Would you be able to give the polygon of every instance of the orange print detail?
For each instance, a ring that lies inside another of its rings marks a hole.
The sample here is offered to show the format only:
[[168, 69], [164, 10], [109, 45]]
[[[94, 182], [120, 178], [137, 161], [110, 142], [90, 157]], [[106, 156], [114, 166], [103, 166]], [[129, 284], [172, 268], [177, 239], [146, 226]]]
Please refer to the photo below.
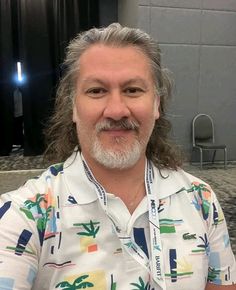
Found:
[[88, 248], [88, 252], [94, 252], [98, 250], [97, 244], [91, 244], [93, 245], [89, 245]]

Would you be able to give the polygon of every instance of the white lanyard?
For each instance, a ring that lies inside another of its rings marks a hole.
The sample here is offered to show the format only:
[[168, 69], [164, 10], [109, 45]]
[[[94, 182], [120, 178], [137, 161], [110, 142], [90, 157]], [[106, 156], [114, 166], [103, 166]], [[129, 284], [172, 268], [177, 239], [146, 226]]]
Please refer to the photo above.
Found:
[[166, 290], [166, 286], [164, 276], [164, 268], [162, 250], [160, 231], [159, 218], [158, 213], [159, 201], [156, 194], [154, 193], [153, 182], [153, 178], [154, 174], [152, 165], [150, 161], [147, 161], [145, 173], [145, 182], [146, 190], [148, 201], [149, 225], [150, 231], [150, 235], [151, 257], [151, 271], [154, 281], [164, 290]]
[[93, 183], [96, 189], [97, 195], [101, 205], [104, 210], [113, 223], [116, 232], [122, 244], [123, 248], [145, 268], [150, 273], [151, 273], [154, 280], [163, 290], [166, 290], [164, 275], [163, 261], [160, 234], [159, 220], [158, 213], [159, 200], [157, 198], [156, 194], [153, 193], [153, 169], [150, 161], [147, 161], [146, 165], [145, 174], [145, 185], [147, 194], [148, 202], [149, 221], [150, 235], [151, 253], [151, 257], [150, 262], [146, 255], [143, 251], [127, 234], [122, 232], [117, 226], [109, 214], [107, 208], [107, 197], [105, 189], [98, 183], [89, 168], [84, 159], [82, 159], [85, 172], [89, 181]]

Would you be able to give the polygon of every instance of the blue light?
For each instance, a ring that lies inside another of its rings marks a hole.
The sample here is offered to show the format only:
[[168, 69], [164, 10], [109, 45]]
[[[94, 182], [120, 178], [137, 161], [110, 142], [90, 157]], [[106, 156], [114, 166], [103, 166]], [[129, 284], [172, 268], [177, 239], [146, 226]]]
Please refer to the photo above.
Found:
[[17, 62], [17, 71], [18, 81], [21, 82], [22, 82], [23, 79], [22, 76], [21, 62]]
[[26, 82], [26, 78], [23, 73], [22, 70], [22, 66], [21, 62], [17, 62], [16, 67], [17, 65], [17, 72], [15, 76], [14, 77], [14, 81], [19, 85], [21, 85]]

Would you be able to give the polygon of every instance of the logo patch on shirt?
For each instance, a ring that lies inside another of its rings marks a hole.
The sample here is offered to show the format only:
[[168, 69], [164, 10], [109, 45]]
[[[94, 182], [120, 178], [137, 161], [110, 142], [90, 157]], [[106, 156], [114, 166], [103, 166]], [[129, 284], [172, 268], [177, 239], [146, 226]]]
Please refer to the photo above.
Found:
[[196, 234], [184, 233], [182, 237], [183, 237], [184, 240], [190, 240], [197, 239], [196, 236]]

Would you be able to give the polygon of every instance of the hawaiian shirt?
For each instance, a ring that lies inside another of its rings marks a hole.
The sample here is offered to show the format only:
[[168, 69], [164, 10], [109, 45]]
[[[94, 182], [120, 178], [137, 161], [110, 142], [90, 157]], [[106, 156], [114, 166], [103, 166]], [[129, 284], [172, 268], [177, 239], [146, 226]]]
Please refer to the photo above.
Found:
[[[134, 259], [122, 246], [116, 230], [117, 227], [128, 234], [150, 260], [150, 245], [147, 196], [143, 199], [131, 216], [123, 201], [111, 193], [107, 193], [108, 207], [108, 212], [104, 211], [99, 201], [95, 186], [88, 178], [85, 171], [80, 153], [74, 153], [64, 163], [51, 166], [39, 177], [30, 180], [17, 190], [4, 194], [0, 196], [0, 290], [44, 290], [61, 289], [132, 290], [160, 290], [161, 288], [153, 281], [151, 273]], [[176, 171], [168, 170], [159, 170], [153, 166], [154, 182], [154, 188], [159, 200], [158, 213], [163, 260], [163, 267], [166, 289], [187, 290], [204, 290], [207, 282], [222, 285], [236, 284], [236, 263], [231, 248], [224, 215], [216, 197], [209, 185], [180, 169]]]

